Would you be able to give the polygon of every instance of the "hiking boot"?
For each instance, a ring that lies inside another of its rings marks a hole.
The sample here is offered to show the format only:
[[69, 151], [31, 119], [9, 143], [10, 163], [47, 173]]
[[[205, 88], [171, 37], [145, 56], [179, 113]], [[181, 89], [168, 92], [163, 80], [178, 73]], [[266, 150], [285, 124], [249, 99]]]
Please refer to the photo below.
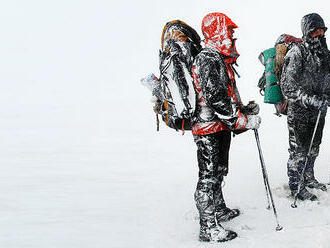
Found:
[[313, 188], [322, 190], [323, 191], [327, 191], [327, 188], [325, 184], [319, 182], [314, 178], [315, 179], [311, 179], [307, 180], [304, 182], [305, 186], [310, 187], [308, 188]]
[[[316, 195], [315, 195], [311, 193], [305, 188], [304, 188], [302, 189], [301, 189], [297, 195], [297, 197], [298, 199], [303, 201], [306, 200], [314, 201], [318, 200]], [[296, 192], [296, 191], [291, 192], [292, 196], [295, 196]]]
[[239, 209], [232, 209], [225, 207], [225, 208], [220, 210], [215, 213], [215, 216], [218, 223], [228, 221], [240, 215], [240, 213]]
[[237, 237], [237, 233], [233, 231], [229, 230], [226, 230], [222, 227], [218, 225], [217, 225], [210, 228], [201, 227], [200, 231], [199, 240], [203, 242], [225, 242], [233, 239]]

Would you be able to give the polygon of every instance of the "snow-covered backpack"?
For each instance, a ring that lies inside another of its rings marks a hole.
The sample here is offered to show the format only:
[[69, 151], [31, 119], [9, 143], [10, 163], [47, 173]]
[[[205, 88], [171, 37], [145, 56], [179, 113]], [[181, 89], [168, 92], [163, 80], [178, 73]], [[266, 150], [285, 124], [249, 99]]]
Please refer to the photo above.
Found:
[[264, 51], [259, 55], [259, 59], [261, 63], [265, 66], [264, 72], [258, 83], [258, 87], [260, 88], [260, 92], [264, 97], [264, 102], [267, 103], [274, 104], [276, 111], [275, 115], [281, 116], [281, 114], [287, 115], [287, 101], [283, 95], [281, 91], [280, 84], [283, 65], [285, 56], [292, 46], [293, 43], [301, 43], [302, 40], [286, 34], [282, 34], [277, 40], [274, 47], [268, 49]]
[[161, 38], [161, 48], [159, 54], [159, 59], [160, 63], [159, 67], [160, 71], [160, 75], [159, 79], [152, 75], [145, 81], [153, 81], [152, 91], [157, 100], [156, 113], [160, 114], [166, 125], [176, 130], [191, 130], [192, 122], [196, 104], [196, 97], [191, 70], [194, 59], [201, 49], [201, 41], [200, 37], [195, 30], [185, 23], [179, 20], [175, 20], [170, 22], [169, 22], [164, 26]]

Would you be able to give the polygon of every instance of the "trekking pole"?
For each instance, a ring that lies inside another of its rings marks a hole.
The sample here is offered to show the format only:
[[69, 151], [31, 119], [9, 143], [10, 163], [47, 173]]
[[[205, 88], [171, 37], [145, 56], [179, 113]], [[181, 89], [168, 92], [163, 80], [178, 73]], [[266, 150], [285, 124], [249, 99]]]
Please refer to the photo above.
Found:
[[[266, 175], [264, 172], [263, 167], [261, 166], [262, 168], [262, 172], [264, 184], [266, 192], [267, 202], [268, 205], [267, 205], [266, 209], [269, 210], [270, 210], [270, 202], [269, 193], [269, 189], [267, 184]], [[259, 152], [260, 161], [263, 161], [263, 157], [260, 157], [261, 156], [263, 155], [260, 155], [260, 150]], [[258, 144], [258, 148], [259, 150], [259, 146]]]
[[329, 177], [329, 183], [328, 181], [327, 185], [330, 185], [330, 175]]
[[260, 163], [261, 161], [262, 174], [263, 174], [266, 191], [266, 192], [268, 191], [267, 197], [269, 193], [269, 198], [270, 198], [273, 211], [276, 221], [277, 225], [276, 227], [276, 231], [279, 231], [283, 229], [283, 227], [279, 225], [278, 217], [272, 194], [269, 184], [268, 176], [267, 173], [261, 148], [259, 137], [257, 129], [254, 129], [255, 136], [258, 149], [259, 153]]
[[[266, 181], [264, 174], [263, 172], [263, 178], [266, 192], [267, 202], [268, 204], [266, 208], [268, 210], [270, 210], [270, 201], [269, 196], [268, 189]], [[248, 104], [253, 104], [256, 102], [253, 100], [251, 101], [249, 101]], [[251, 114], [253, 114], [252, 112]]]
[[266, 208], [268, 210], [270, 210], [270, 200], [268, 191], [269, 191], [266, 181], [266, 179], [264, 175], [264, 173], [261, 174], [263, 174], [263, 178], [265, 187], [267, 200], [267, 204], [268, 204]]
[[291, 205], [292, 208], [297, 208], [297, 204], [296, 204], [298, 196], [299, 191], [300, 191], [304, 176], [304, 173], [309, 159], [311, 155], [311, 151], [313, 143], [318, 126], [321, 114], [321, 111], [319, 111], [318, 114], [315, 126], [313, 132], [313, 133], [310, 144], [307, 155], [305, 162], [300, 178], [298, 186], [298, 189], [294, 197], [294, 201]]
[[158, 113], [156, 113], [156, 121], [157, 129], [155, 130], [159, 131], [159, 120]]

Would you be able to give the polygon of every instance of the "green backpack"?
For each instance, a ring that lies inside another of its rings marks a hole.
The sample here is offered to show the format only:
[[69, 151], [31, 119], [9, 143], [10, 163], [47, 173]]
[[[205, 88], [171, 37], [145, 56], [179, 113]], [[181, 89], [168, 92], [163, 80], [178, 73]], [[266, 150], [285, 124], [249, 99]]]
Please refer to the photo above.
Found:
[[281, 116], [281, 114], [287, 115], [287, 101], [283, 95], [280, 87], [281, 75], [285, 56], [290, 49], [294, 43], [301, 43], [302, 40], [286, 34], [282, 34], [277, 40], [274, 47], [268, 49], [264, 51], [259, 55], [259, 59], [261, 63], [266, 67], [263, 74], [259, 81], [258, 86], [260, 88], [260, 92], [264, 97], [264, 103], [274, 104], [276, 111], [275, 115]]

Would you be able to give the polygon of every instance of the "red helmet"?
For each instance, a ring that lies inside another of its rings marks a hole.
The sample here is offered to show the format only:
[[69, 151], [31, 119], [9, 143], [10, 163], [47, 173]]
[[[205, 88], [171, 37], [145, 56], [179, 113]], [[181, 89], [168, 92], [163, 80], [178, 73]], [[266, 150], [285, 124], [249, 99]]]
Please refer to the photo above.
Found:
[[205, 16], [202, 21], [202, 32], [205, 38], [208, 39], [212, 38], [215, 36], [222, 35], [225, 33], [227, 33], [227, 29], [230, 28], [235, 29], [233, 28], [238, 28], [238, 27], [229, 17], [222, 13], [216, 13], [218, 12], [214, 13], [210, 13]]

